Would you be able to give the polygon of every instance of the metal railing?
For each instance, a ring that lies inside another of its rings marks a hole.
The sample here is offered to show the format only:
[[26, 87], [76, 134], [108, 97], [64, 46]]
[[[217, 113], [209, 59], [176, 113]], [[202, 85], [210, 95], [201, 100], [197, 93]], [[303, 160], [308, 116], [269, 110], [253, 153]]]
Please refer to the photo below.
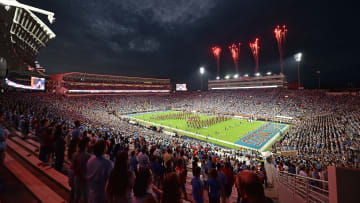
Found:
[[328, 181], [321, 180], [289, 173], [287, 172], [282, 171], [278, 172], [278, 178], [279, 184], [282, 184], [286, 186], [290, 193], [292, 193], [293, 197], [296, 196], [302, 198], [305, 202], [309, 203], [316, 202], [329, 202], [328, 183]]

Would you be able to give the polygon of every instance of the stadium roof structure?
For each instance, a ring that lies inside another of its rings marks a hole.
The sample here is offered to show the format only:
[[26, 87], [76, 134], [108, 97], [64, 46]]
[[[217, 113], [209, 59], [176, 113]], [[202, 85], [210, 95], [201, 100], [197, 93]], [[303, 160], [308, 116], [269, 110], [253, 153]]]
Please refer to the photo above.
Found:
[[19, 3], [15, 0], [0, 0], [0, 27], [2, 35], [1, 38], [1, 46], [4, 46], [8, 53], [0, 53], [0, 54], [7, 55], [8, 61], [10, 57], [16, 60], [20, 60], [26, 64], [33, 66], [35, 65], [35, 61], [40, 49], [47, 46], [50, 41], [56, 37], [55, 33], [42, 21], [32, 12], [41, 13], [47, 15], [50, 23], [53, 23], [55, 19], [53, 13]]

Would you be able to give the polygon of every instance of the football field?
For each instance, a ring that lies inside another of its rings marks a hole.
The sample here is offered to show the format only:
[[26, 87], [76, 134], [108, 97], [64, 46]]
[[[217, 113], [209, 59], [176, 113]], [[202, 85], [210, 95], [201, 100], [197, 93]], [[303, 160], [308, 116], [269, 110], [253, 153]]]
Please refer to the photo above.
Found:
[[[156, 112], [137, 114], [127, 115], [135, 119], [139, 122], [147, 125], [151, 124], [163, 127], [166, 130], [172, 132], [176, 132], [181, 135], [184, 135], [207, 141], [212, 143], [237, 149], [240, 147], [244, 147], [259, 150], [274, 136], [286, 127], [286, 125], [280, 124], [273, 125], [273, 124], [263, 121], [256, 121], [248, 122], [246, 119], [232, 118], [202, 127], [195, 127], [189, 126], [189, 121], [184, 118], [173, 118], [170, 114], [178, 114], [181, 112], [173, 111], [167, 111], [163, 112]], [[196, 113], [193, 113], [189, 116], [197, 116], [199, 122], [216, 117], [216, 116]]]

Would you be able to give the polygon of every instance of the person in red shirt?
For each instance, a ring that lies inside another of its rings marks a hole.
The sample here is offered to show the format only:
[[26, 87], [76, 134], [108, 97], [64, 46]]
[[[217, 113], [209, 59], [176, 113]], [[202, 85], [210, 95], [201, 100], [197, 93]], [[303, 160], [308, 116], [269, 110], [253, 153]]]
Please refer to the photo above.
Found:
[[181, 158], [180, 157], [177, 161], [177, 165], [175, 169], [175, 170], [179, 177], [181, 186], [181, 189], [184, 195], [185, 200], [187, 200], [187, 195], [185, 186], [186, 182], [187, 171], [184, 167], [184, 160]]
[[226, 177], [227, 181], [227, 183], [225, 187], [225, 190], [227, 198], [229, 198], [231, 194], [233, 185], [234, 185], [235, 180], [234, 178], [234, 174], [231, 168], [231, 166], [229, 162], [226, 162], [225, 165], [222, 170]]

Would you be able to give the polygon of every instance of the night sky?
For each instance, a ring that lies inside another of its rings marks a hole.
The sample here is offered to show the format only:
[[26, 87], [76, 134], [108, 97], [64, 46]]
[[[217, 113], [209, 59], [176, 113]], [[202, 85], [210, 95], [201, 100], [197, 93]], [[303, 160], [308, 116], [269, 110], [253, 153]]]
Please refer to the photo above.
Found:
[[171, 78], [172, 82], [188, 82], [191, 90], [200, 87], [199, 66], [206, 67], [206, 78], [216, 79], [216, 62], [210, 51], [211, 46], [218, 45], [223, 48], [221, 59], [221, 76], [236, 73], [228, 47], [232, 42], [240, 42], [244, 45], [240, 49], [239, 71], [242, 75], [246, 73], [253, 74], [255, 64], [249, 48], [249, 42], [260, 37], [259, 71], [263, 73], [269, 71], [280, 73], [279, 55], [273, 30], [276, 25], [286, 24], [288, 28], [287, 41], [284, 47], [285, 74], [288, 75], [289, 82], [297, 82], [297, 67], [293, 55], [300, 51], [304, 54], [301, 66], [302, 79], [305, 87], [317, 87], [316, 70], [320, 70], [321, 81], [324, 88], [338, 86], [347, 87], [351, 85], [359, 86], [358, 77], [360, 70], [358, 55], [359, 39], [358, 18], [354, 17], [356, 5], [331, 4], [326, 0], [301, 1], [297, 0], [84, 0], [38, 1], [20, 0], [20, 2], [54, 12], [57, 22], [51, 26], [43, 15], [38, 14], [58, 36], [46, 48], [41, 50], [38, 59], [41, 65], [47, 69], [48, 73], [70, 72], [74, 71], [92, 73], [165, 78]]

